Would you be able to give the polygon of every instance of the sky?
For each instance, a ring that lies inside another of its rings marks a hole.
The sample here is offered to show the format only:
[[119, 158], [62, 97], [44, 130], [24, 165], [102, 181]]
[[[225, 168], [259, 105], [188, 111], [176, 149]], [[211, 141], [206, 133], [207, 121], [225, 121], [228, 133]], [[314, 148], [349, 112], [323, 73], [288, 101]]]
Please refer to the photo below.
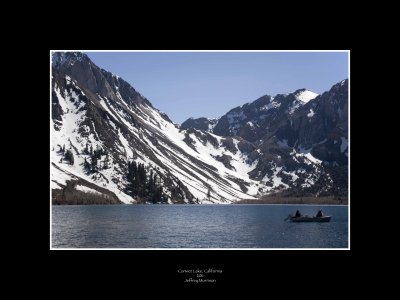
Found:
[[255, 100], [266, 94], [273, 96], [277, 94], [289, 93], [301, 88], [305, 88], [319, 94], [329, 90], [333, 85], [348, 77], [348, 52], [342, 52], [92, 52], [84, 51], [96, 65], [121, 77], [152, 103], [154, 107], [167, 114], [173, 122], [180, 123], [191, 117], [206, 117], [210, 118], [219, 117], [236, 107]]

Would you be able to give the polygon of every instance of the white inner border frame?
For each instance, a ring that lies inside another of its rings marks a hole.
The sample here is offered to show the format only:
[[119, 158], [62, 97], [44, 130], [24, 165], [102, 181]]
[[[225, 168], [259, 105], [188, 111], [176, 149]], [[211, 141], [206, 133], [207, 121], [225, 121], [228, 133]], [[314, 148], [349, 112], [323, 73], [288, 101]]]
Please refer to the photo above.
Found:
[[[348, 89], [348, 156], [348, 228], [348, 248], [57, 248], [52, 247], [52, 206], [51, 187], [49, 190], [50, 212], [50, 250], [199, 250], [197, 251], [206, 250], [350, 250], [350, 242], [351, 222], [350, 218], [351, 202], [350, 192], [351, 188], [350, 183], [350, 161], [351, 153], [350, 120], [350, 90], [351, 86], [350, 81], [350, 50], [50, 50], [49, 55], [50, 75], [49, 82], [50, 90], [49, 94], [50, 116], [50, 126], [52, 126], [51, 120], [52, 110], [51, 98], [52, 96], [52, 63], [51, 58], [53, 52], [343, 52], [348, 54], [348, 80], [349, 84]], [[51, 170], [51, 154], [49, 151], [49, 170]], [[51, 130], [49, 134], [50, 142], [50, 150], [52, 147]], [[275, 205], [273, 204], [248, 204], [251, 205]], [[50, 176], [49, 185], [51, 182], [51, 173]]]

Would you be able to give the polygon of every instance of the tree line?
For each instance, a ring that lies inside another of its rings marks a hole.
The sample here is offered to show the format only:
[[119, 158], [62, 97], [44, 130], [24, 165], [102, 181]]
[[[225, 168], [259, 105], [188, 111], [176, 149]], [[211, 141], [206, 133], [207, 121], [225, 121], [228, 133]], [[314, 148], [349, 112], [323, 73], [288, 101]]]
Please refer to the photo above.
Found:
[[65, 150], [65, 145], [62, 146], [58, 145], [60, 148], [60, 150], [59, 150], [63, 155], [60, 160], [60, 162], [63, 162], [65, 160], [71, 165], [75, 164], [74, 163], [74, 158], [72, 150], [70, 149]]
[[[84, 150], [83, 151], [84, 154], [89, 155], [90, 159], [90, 164], [87, 160], [85, 156], [84, 163], [84, 169], [89, 173], [94, 173], [99, 171], [100, 170], [109, 168], [109, 154], [107, 150], [104, 150], [98, 146], [97, 149], [93, 149], [93, 145], [86, 144], [86, 146]], [[101, 159], [104, 155], [106, 156], [101, 165]]]
[[128, 163], [127, 172], [127, 178], [128, 184], [126, 190], [127, 194], [128, 194], [135, 198], [140, 198], [151, 203], [166, 202], [168, 201], [168, 197], [164, 194], [161, 185], [161, 178], [151, 169], [148, 177], [146, 174], [146, 169], [143, 163], [137, 163], [133, 161]]
[[[153, 203], [167, 203], [169, 198], [163, 191], [162, 185], [167, 187], [171, 193], [170, 198], [178, 201], [187, 198], [193, 201], [193, 197], [179, 179], [176, 183], [170, 178], [168, 177], [163, 178], [152, 169], [146, 166], [142, 163], [133, 162], [128, 162], [126, 174], [126, 178], [128, 183], [125, 192], [132, 197], [137, 199], [141, 202], [147, 201]], [[95, 150], [88, 142], [82, 152], [85, 156], [83, 164], [84, 168], [87, 174], [92, 174], [104, 169], [108, 169], [110, 163], [108, 151], [103, 149], [98, 146]], [[72, 149], [65, 150], [65, 145], [61, 146], [59, 145], [62, 156], [60, 162], [66, 161], [73, 166], [74, 163], [74, 157]], [[210, 192], [209, 190], [207, 197], [210, 200]], [[106, 157], [102, 160], [102, 156]]]

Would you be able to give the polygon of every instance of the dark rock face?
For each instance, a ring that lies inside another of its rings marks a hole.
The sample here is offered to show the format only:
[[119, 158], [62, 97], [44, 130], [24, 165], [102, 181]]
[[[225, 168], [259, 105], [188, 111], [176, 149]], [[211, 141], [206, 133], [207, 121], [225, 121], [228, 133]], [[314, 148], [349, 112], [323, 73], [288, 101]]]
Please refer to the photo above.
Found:
[[336, 160], [340, 164], [347, 164], [345, 148], [341, 150], [342, 142], [347, 143], [343, 139], [347, 140], [348, 136], [348, 80], [345, 80], [333, 86], [330, 91], [325, 93], [314, 100], [309, 102], [300, 109], [289, 119], [285, 122], [278, 124], [278, 128], [275, 133], [276, 137], [281, 140], [286, 139], [289, 146], [306, 149], [313, 148], [313, 154], [317, 155], [316, 157], [325, 161], [331, 162]]
[[203, 118], [196, 118], [198, 119], [190, 118], [186, 120], [186, 121], [181, 124], [180, 129], [184, 130], [189, 129], [194, 129], [206, 131], [212, 131], [212, 129], [215, 125], [217, 123], [217, 119], [210, 119], [202, 117]]
[[57, 73], [61, 75], [68, 75], [77, 82], [79, 82], [79, 87], [89, 92], [89, 94], [94, 92], [110, 99], [114, 101], [118, 101], [118, 94], [126, 101], [128, 105], [134, 105], [145, 104], [152, 107], [151, 103], [141, 95], [128, 83], [122, 79], [105, 70], [100, 68], [93, 64], [86, 54], [77, 52], [72, 53], [72, 52], [61, 53], [57, 52], [53, 61], [54, 62], [53, 73]]
[[249, 141], [254, 142], [262, 138], [273, 130], [275, 124], [278, 124], [284, 120], [286, 120], [297, 110], [305, 104], [296, 96], [307, 90], [304, 89], [300, 89], [291, 94], [283, 95], [278, 94], [274, 97], [267, 95], [261, 97], [255, 101], [233, 109], [220, 118], [213, 131], [213, 133], [223, 136], [239, 136]]
[[225, 167], [231, 170], [235, 170], [235, 168], [231, 165], [232, 157], [232, 156], [225, 154], [221, 155], [219, 155], [215, 156], [215, 159], [223, 163]]

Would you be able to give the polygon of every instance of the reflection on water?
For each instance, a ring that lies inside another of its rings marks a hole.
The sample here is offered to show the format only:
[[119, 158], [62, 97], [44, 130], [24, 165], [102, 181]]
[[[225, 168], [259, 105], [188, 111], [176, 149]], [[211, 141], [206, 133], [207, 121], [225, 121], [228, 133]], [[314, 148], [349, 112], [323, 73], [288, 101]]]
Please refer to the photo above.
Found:
[[320, 206], [273, 205], [138, 205], [98, 206], [52, 206], [52, 247], [72, 248], [223, 248], [348, 248], [348, 206], [323, 206], [324, 213], [333, 216], [330, 223], [293, 223], [284, 221], [287, 215], [298, 209], [304, 214], [314, 215]]

